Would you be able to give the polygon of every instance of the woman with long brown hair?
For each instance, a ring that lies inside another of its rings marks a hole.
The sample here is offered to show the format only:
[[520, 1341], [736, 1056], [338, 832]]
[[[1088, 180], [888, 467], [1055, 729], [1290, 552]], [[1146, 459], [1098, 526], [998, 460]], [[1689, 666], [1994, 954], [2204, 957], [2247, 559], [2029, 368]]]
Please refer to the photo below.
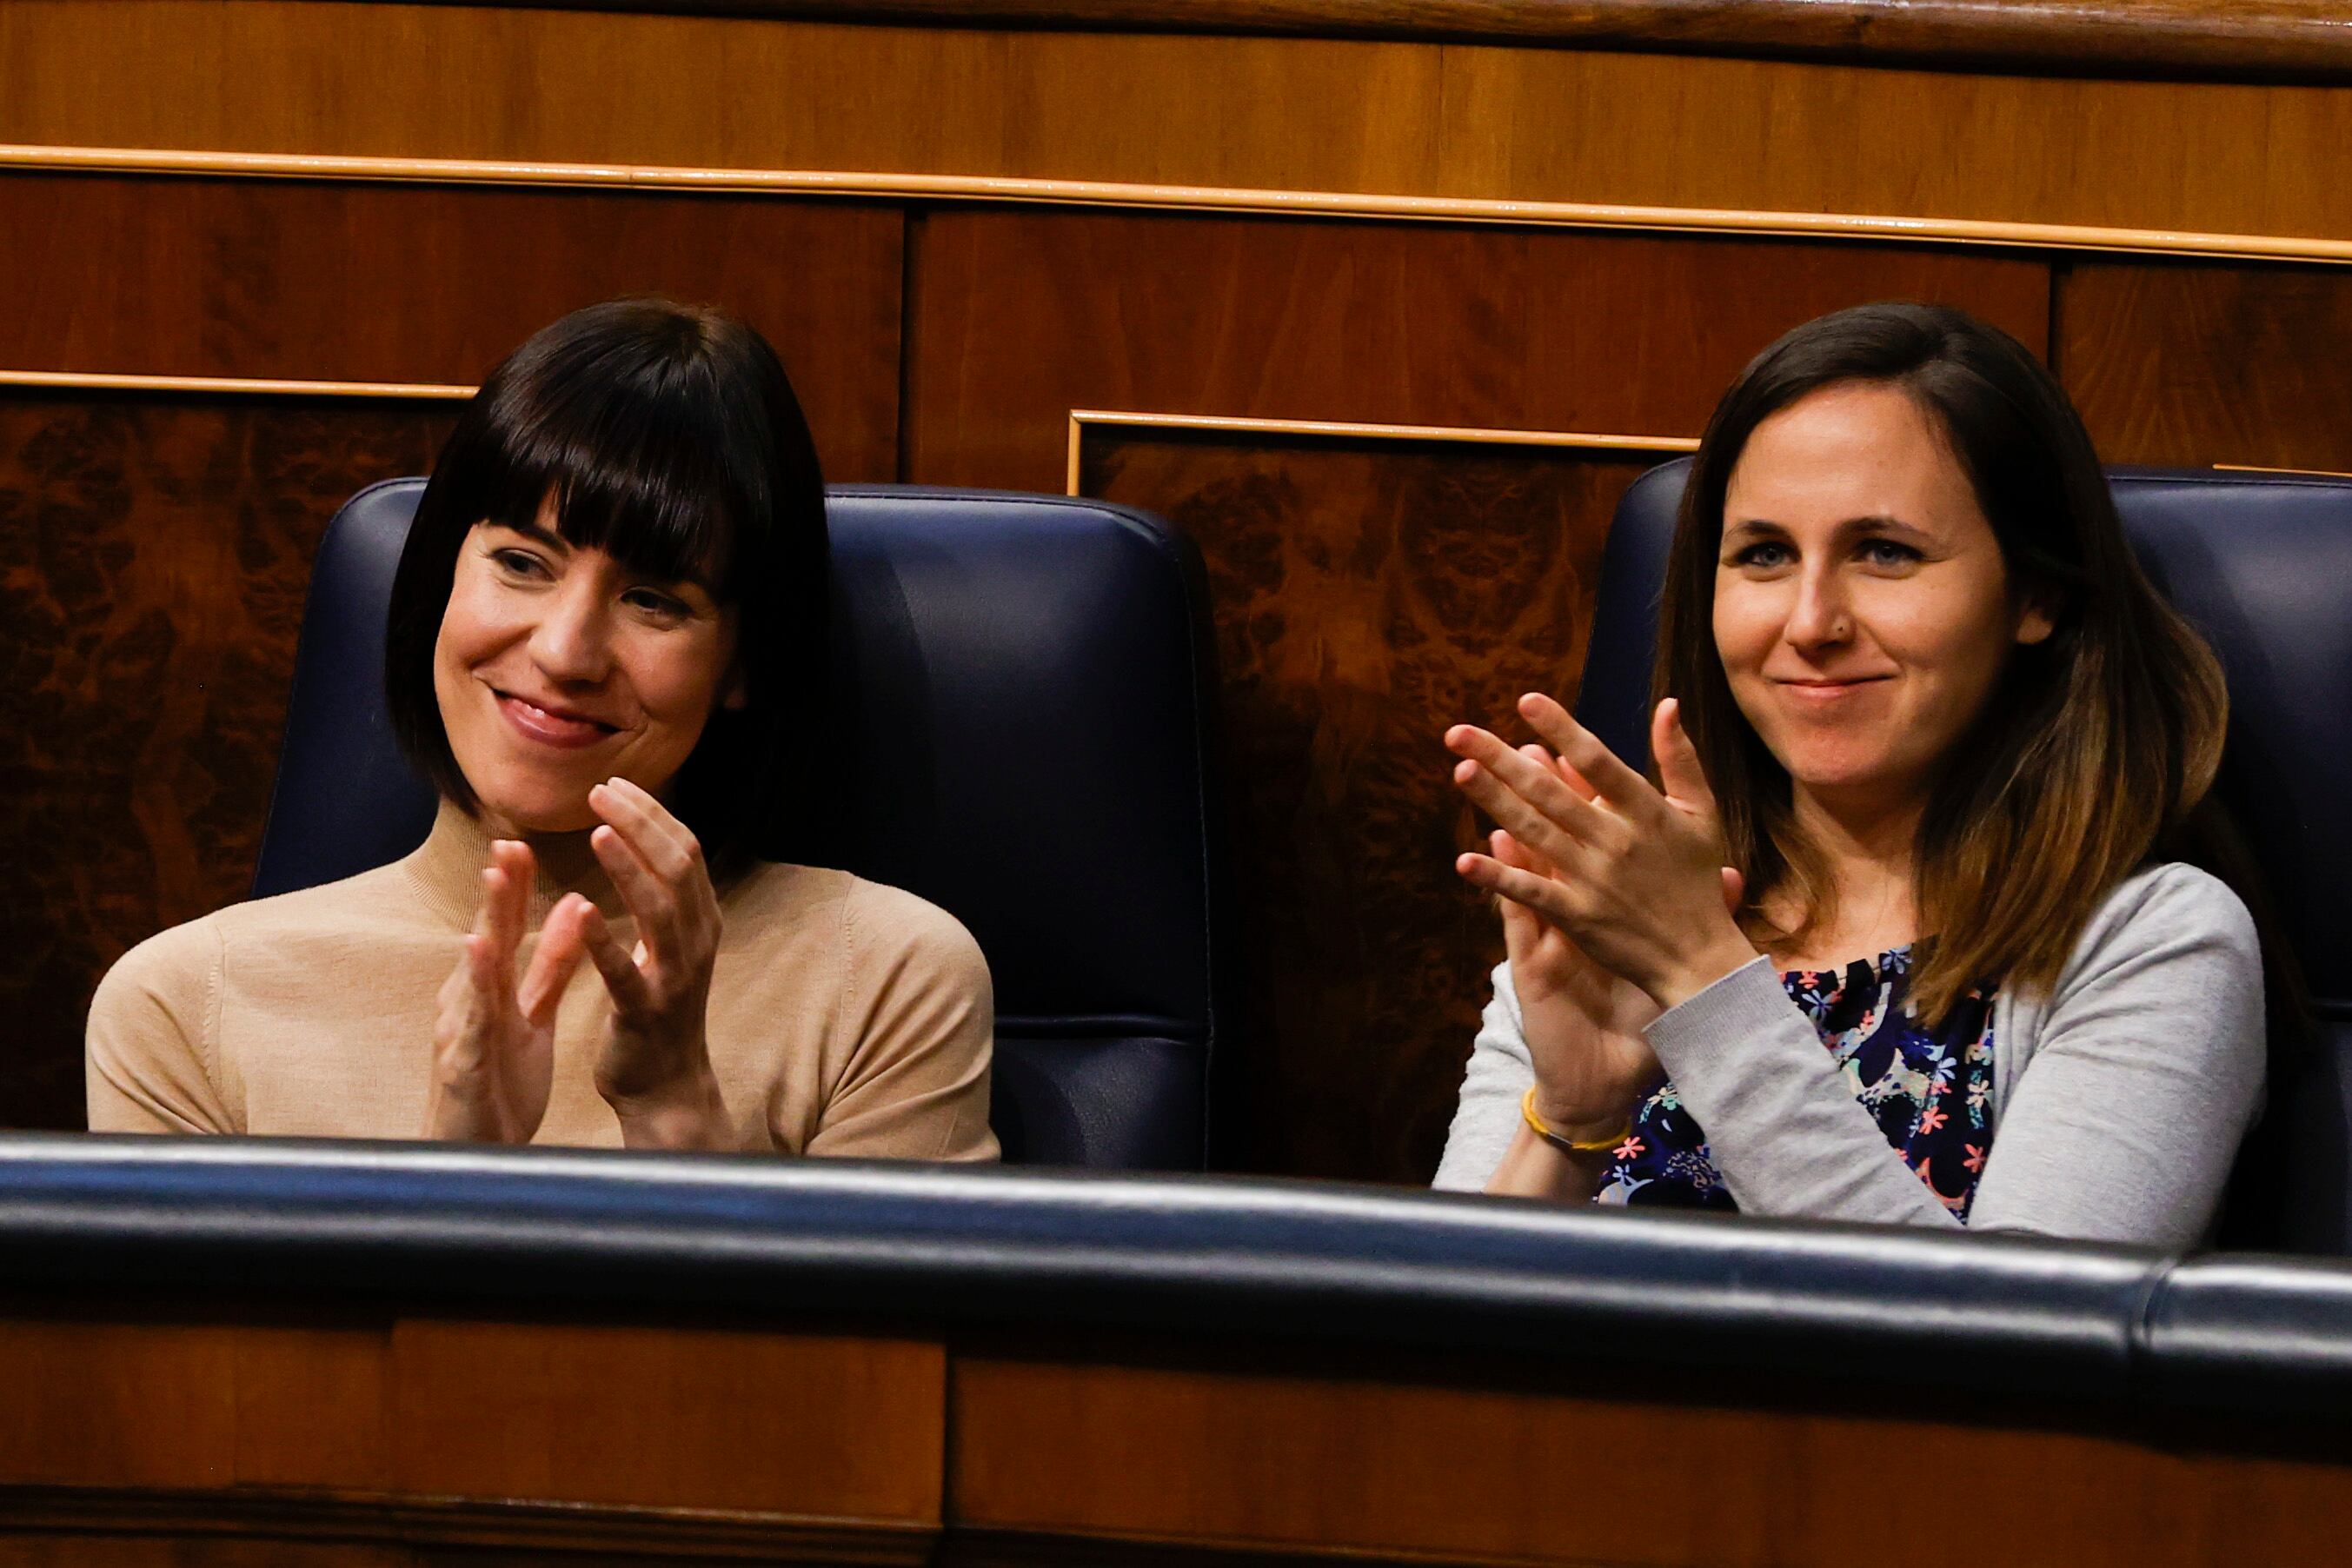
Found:
[[1890, 303], [1846, 310], [1796, 329], [1757, 357], [1721, 400], [1689, 473], [1662, 604], [1652, 784], [1540, 694], [1518, 706], [1542, 743], [1514, 746], [1474, 725], [1448, 731], [1458, 785], [1499, 825], [1487, 853], [1461, 856], [1459, 874], [1499, 897], [1507, 944], [1437, 1180], [1491, 1192], [2179, 1244], [2204, 1236], [2263, 1089], [2265, 1044], [2262, 949], [2245, 904], [2225, 882], [2180, 860], [2187, 844], [2211, 840], [2227, 698], [2215, 658], [2137, 567], [2089, 438], [2054, 379], [2009, 336], [1953, 309]]

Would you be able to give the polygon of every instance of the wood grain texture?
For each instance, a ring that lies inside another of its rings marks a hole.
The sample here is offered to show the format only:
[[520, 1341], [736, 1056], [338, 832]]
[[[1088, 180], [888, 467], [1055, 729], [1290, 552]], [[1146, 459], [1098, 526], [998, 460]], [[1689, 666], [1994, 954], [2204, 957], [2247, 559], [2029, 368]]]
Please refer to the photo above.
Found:
[[2352, 274], [2326, 268], [2078, 264], [2061, 274], [2057, 364], [2103, 455], [2110, 461], [2195, 467], [2217, 464], [2352, 471]]
[[121, 0], [98, 26], [75, 0], [14, 0], [0, 10], [0, 142], [623, 163], [726, 168], [938, 174], [2047, 223], [2226, 234], [2352, 237], [2352, 184], [2333, 177], [2336, 150], [2352, 142], [2352, 87], [2077, 79], [1502, 46], [971, 28], [467, 6]]
[[0, 1064], [0, 1125], [82, 1126], [81, 1034], [89, 996], [104, 969], [133, 942], [242, 896], [251, 874], [277, 759], [301, 609], [315, 547], [335, 509], [365, 482], [427, 469], [455, 416], [447, 405], [0, 395], [0, 857], [14, 868], [16, 893], [0, 911], [0, 990], [12, 1016], [11, 1047]]
[[572, 9], [1103, 30], [1533, 42], [1579, 47], [2096, 74], [2252, 79], [2336, 80], [2352, 79], [2352, 26], [2330, 0], [2007, 0], [1994, 7], [1958, 0], [1367, 0], [1340, 5], [1330, 0], [559, 0]]
[[1481, 826], [1452, 785], [1437, 736], [1462, 720], [1510, 728], [1512, 700], [1528, 689], [1572, 692], [1581, 666], [1602, 542], [1619, 494], [1656, 456], [1467, 444], [1291, 438], [1089, 428], [1080, 459], [1082, 493], [1159, 509], [1199, 544], [1206, 560], [1220, 666], [1225, 806], [1247, 978], [1240, 1030], [1252, 1169], [1413, 1182], [1433, 1172], [1500, 941], [1492, 911], [1450, 871], [1454, 855], [1474, 845]]
[[11, 310], [0, 313], [0, 369], [473, 384], [504, 354], [564, 311], [621, 294], [659, 293], [732, 310], [768, 335], [793, 372], [830, 474], [848, 480], [888, 478], [896, 455], [901, 215], [869, 205], [583, 192], [0, 173], [0, 268], [10, 279]]
[[907, 477], [920, 481], [1060, 489], [1068, 411], [1081, 409], [1677, 436], [1696, 435], [1736, 370], [1780, 332], [1827, 310], [1876, 298], [1916, 297], [1964, 304], [2040, 349], [2045, 341], [2049, 273], [2043, 263], [1996, 257], [1776, 241], [1723, 241], [1503, 229], [960, 209], [923, 219], [910, 309]]
[[2352, 1471], [2332, 1465], [2188, 1456], [2123, 1437], [1391, 1383], [967, 1358], [955, 1364], [954, 1523], [1097, 1538], [1213, 1543], [1234, 1550], [1336, 1549], [1464, 1561], [1641, 1564], [1666, 1568], [1879, 1568], [1887, 1563], [1971, 1568], [1990, 1561], [2133, 1567], [2292, 1560], [2295, 1547], [2332, 1536], [2352, 1500]]
[[923, 1526], [939, 1522], [945, 1434], [945, 1353], [938, 1344], [690, 1329], [408, 1321], [394, 1330], [396, 1489], [406, 1495], [746, 1511]]

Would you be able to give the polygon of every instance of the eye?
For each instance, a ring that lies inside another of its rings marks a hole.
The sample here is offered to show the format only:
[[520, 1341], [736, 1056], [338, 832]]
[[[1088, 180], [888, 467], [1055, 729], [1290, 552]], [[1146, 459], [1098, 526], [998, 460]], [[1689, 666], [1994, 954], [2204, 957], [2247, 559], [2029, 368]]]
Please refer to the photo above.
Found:
[[1858, 555], [1864, 563], [1874, 567], [1897, 569], [1915, 564], [1924, 559], [1922, 552], [1916, 548], [1891, 539], [1877, 538], [1865, 541], [1858, 547]]
[[644, 614], [663, 620], [683, 619], [690, 614], [688, 605], [675, 596], [644, 585], [628, 589], [623, 595], [623, 602]]
[[1794, 563], [1794, 552], [1783, 542], [1767, 540], [1748, 544], [1735, 552], [1731, 563], [1740, 566], [1762, 570], [1778, 570]]
[[489, 552], [490, 560], [504, 573], [514, 577], [530, 580], [546, 580], [551, 576], [550, 569], [542, 559], [530, 551], [515, 547], [503, 547]]

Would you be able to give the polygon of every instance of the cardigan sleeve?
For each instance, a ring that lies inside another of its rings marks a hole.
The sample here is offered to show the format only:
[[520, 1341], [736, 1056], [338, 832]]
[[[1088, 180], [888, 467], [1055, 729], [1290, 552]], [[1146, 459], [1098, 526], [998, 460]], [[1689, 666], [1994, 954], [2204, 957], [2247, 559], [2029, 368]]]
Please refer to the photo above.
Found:
[[222, 957], [220, 934], [215, 921], [206, 919], [166, 931], [134, 948], [107, 972], [93, 998], [86, 1029], [85, 1063], [89, 1129], [97, 1132], [232, 1133], [240, 1131], [216, 1086], [211, 1047]]
[[2126, 882], [2081, 945], [2040, 1019], [2037, 1047], [2002, 1112], [1979, 1191], [1972, 1224], [2077, 1238], [2176, 1247], [2192, 1246], [2209, 1232], [2238, 1148], [2260, 1105], [2267, 1061], [2262, 950], [2244, 904], [2220, 880], [2185, 865], [2167, 865]]
[[[2165, 866], [2131, 879], [2100, 908], [2044, 1007], [2032, 1039], [1994, 1043], [2029, 1052], [2000, 1116], [1972, 1211], [1974, 1229], [2018, 1229], [2077, 1238], [2168, 1244], [2192, 1242], [2209, 1225], [2236, 1149], [2260, 1097], [2264, 1043], [2260, 952], [2244, 907], [2218, 881], [2188, 867]], [[1759, 958], [1658, 1018], [1647, 1035], [1685, 1103], [1706, 1131], [1713, 1158], [1744, 1212], [1957, 1228], [1958, 1223], [1892, 1149], [1766, 961]]]
[[1520, 1125], [1522, 1098], [1536, 1079], [1508, 960], [1492, 971], [1493, 990], [1465, 1066], [1463, 1085], [1433, 1185], [1438, 1190], [1483, 1191], [1507, 1152]]

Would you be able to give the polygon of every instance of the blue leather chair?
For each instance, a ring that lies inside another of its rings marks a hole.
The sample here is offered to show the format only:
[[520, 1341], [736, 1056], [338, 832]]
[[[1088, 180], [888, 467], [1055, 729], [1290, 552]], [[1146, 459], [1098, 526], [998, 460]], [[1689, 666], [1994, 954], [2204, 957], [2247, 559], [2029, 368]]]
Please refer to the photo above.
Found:
[[[858, 795], [845, 805], [838, 865], [920, 894], [961, 918], [988, 955], [997, 993], [994, 1123], [1009, 1160], [1151, 1170], [1202, 1168], [1211, 1143], [1223, 990], [1215, 913], [1222, 900], [1208, 784], [1209, 647], [1198, 558], [1188, 543], [1150, 515], [1090, 501], [997, 493], [852, 486], [829, 492], [835, 588], [835, 704], [845, 719], [837, 754]], [[381, 698], [385, 609], [391, 581], [424, 481], [406, 478], [366, 489], [337, 513], [320, 547], [302, 625], [285, 744], [253, 889], [257, 897], [342, 878], [400, 857], [423, 839], [435, 808], [432, 793], [398, 753]]]
[[[2153, 579], [2209, 640], [2224, 665], [2232, 703], [2231, 732], [2219, 791], [2235, 813], [2267, 882], [2276, 921], [2299, 959], [2318, 1014], [2318, 1036], [2308, 1043], [2281, 1042], [2261, 1146], [2268, 1163], [2242, 1163], [2224, 1238], [2328, 1252], [2352, 1252], [2352, 481], [2315, 477], [2118, 468], [2110, 479], [2128, 534]], [[1690, 460], [1685, 458], [1644, 474], [1622, 500], [1605, 551], [1596, 619], [1578, 706], [1579, 717], [1623, 758], [1647, 765], [1646, 706], [1665, 558]]]

